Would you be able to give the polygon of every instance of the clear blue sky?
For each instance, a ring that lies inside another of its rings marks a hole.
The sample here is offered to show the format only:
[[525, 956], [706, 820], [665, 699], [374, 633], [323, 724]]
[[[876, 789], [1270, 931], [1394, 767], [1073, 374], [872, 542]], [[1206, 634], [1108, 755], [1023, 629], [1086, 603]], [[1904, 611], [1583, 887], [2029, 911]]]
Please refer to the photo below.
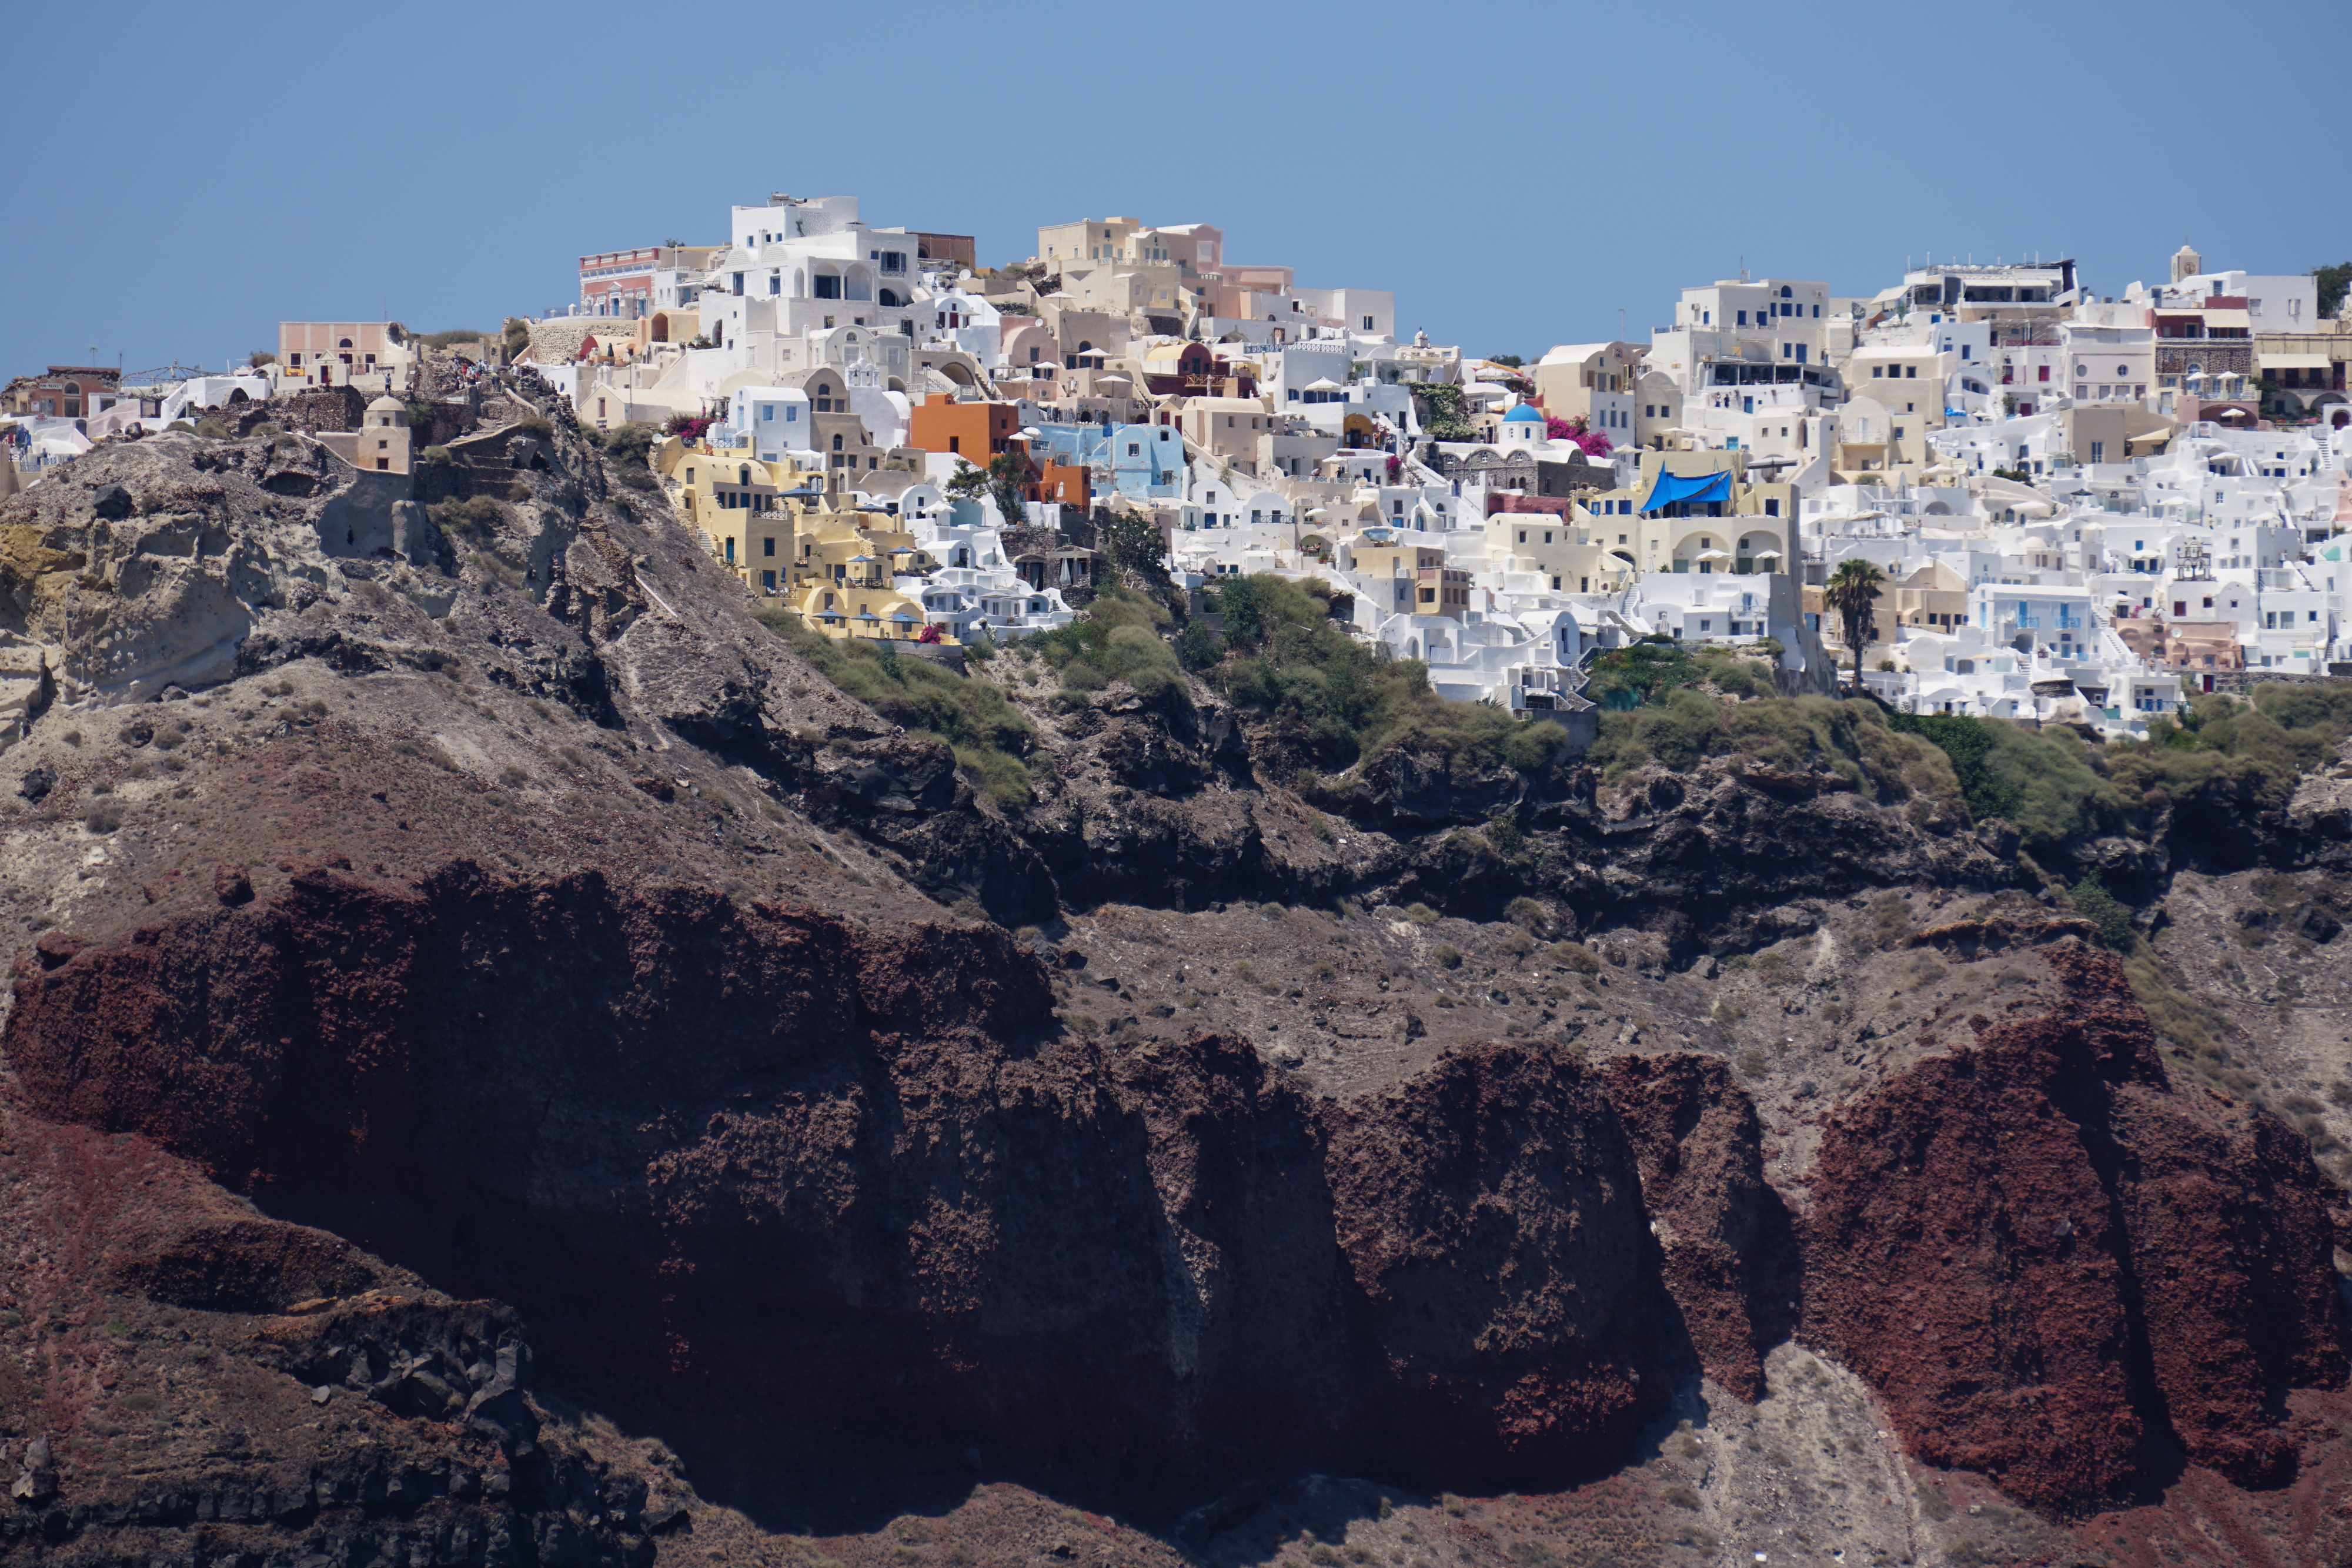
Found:
[[1677, 288], [1751, 269], [1868, 294], [1896, 281], [1906, 256], [2075, 255], [2096, 292], [2158, 277], [2185, 237], [2215, 267], [2294, 273], [2352, 256], [2352, 179], [2320, 127], [2352, 57], [2352, 13], [2338, 0], [2284, 0], [2241, 9], [2161, 0], [2123, 7], [1988, 0], [1964, 5], [1685, 4], [1286, 5], [731, 5], [246, 4], [226, 9], [135, 0], [111, 6], [27, 6], [7, 28], [14, 169], [0, 267], [0, 377], [58, 362], [214, 362], [273, 344], [277, 320], [394, 318], [419, 330], [485, 327], [574, 298], [580, 252], [726, 235], [725, 208], [780, 191], [860, 195], [867, 222], [977, 235], [984, 264], [1026, 256], [1037, 225], [1120, 212], [1154, 223], [1216, 222], [1234, 260], [1294, 265], [1303, 285], [1392, 288], [1400, 324], [1476, 353], [1524, 353], [1664, 322]]

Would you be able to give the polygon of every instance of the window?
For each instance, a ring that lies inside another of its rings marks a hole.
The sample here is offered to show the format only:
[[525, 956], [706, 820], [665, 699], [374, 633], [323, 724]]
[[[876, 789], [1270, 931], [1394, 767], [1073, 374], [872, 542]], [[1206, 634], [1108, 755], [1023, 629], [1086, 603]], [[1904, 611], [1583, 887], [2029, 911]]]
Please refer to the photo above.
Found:
[[2042, 382], [2047, 382], [2050, 379], [2050, 367], [2046, 365], [2037, 366], [2037, 380]]
[[[814, 298], [824, 299], [839, 299], [843, 298], [841, 279], [837, 275], [819, 274], [814, 279]], [[827, 324], [831, 325], [829, 319]]]
[[1374, 330], [1374, 317], [1368, 315], [1361, 317], [1362, 324], [1362, 329], [1369, 332]]
[[1743, 326], [1748, 325], [1748, 311], [1739, 309], [1737, 313], [1737, 325]]
[[1905, 369], [1906, 379], [1917, 379], [1917, 368], [1915, 364]]
[[773, 558], [776, 554], [776, 539], [772, 536], [762, 538], [762, 553], [764, 557]]

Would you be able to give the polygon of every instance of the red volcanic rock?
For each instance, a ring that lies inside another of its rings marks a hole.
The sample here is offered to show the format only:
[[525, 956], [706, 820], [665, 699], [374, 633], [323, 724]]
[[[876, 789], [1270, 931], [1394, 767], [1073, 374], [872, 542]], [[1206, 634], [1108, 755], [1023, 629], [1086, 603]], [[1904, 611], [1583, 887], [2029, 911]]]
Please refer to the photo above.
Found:
[[1331, 1181], [1341, 1244], [1364, 1303], [1372, 1352], [1366, 1416], [1390, 1474], [1553, 1475], [1615, 1460], [1664, 1396], [1654, 1258], [1631, 1151], [1607, 1099], [1573, 1061], [1506, 1045], [1450, 1054], [1389, 1095], [1329, 1107]]
[[1638, 1158], [1643, 1199], [1662, 1249], [1664, 1282], [1706, 1373], [1738, 1397], [1753, 1402], [1764, 1394], [1763, 1354], [1788, 1331], [1787, 1303], [1797, 1287], [1793, 1240], [1782, 1201], [1763, 1179], [1760, 1125], [1752, 1102], [1718, 1058], [1685, 1054], [1616, 1057], [1599, 1071]]
[[[198, 903], [112, 936], [46, 939], [21, 958], [5, 1040], [15, 1094], [40, 1116], [151, 1137], [316, 1231], [219, 1228], [149, 1257], [140, 1277], [188, 1299], [282, 1306], [350, 1288], [339, 1237], [454, 1292], [513, 1302], [549, 1367], [606, 1409], [752, 1484], [772, 1458], [829, 1459], [850, 1445], [928, 1443], [1160, 1501], [1234, 1475], [1297, 1467], [1497, 1487], [1613, 1463], [1660, 1405], [1688, 1346], [1725, 1386], [1749, 1394], [1794, 1290], [1752, 1105], [1715, 1060], [1623, 1058], [1596, 1071], [1541, 1047], [1510, 1042], [1453, 1053], [1378, 1096], [1315, 1101], [1240, 1041], [1213, 1037], [1114, 1050], [1054, 1029], [1045, 966], [997, 928], [887, 926], [674, 888], [623, 891], [595, 874], [517, 883], [461, 864], [414, 883], [312, 870], [249, 904]], [[2327, 1192], [2301, 1147], [2270, 1121], [2168, 1086], [2116, 965], [2068, 933], [2043, 946], [2069, 1007], [1986, 1025], [1974, 1045], [1911, 1067], [1824, 1126], [1803, 1244], [1808, 1335], [1870, 1380], [1922, 1458], [1987, 1470], [2023, 1500], [2063, 1506], [2128, 1490], [2160, 1437], [2242, 1482], [2277, 1479], [2290, 1457], [2265, 1406], [2279, 1388], [2341, 1381]]]
[[2065, 1012], [1979, 1022], [1976, 1043], [1917, 1064], [1830, 1121], [1823, 1132], [1806, 1233], [1808, 1331], [1878, 1388], [1911, 1450], [1932, 1462], [1988, 1471], [2012, 1495], [2039, 1505], [2078, 1505], [2119, 1494], [2148, 1476], [2151, 1440], [2168, 1433], [2199, 1462], [2247, 1485], [2284, 1479], [2294, 1450], [2276, 1430], [2267, 1403], [2287, 1385], [2336, 1385], [2345, 1378], [2328, 1190], [2304, 1145], [2262, 1115], [2168, 1083], [2149, 1030], [2116, 960], [2069, 934], [2042, 951], [2066, 986]]
[[284, 896], [198, 907], [149, 927], [22, 964], [5, 1043], [20, 1096], [45, 1116], [148, 1134], [267, 1202], [447, 1286], [520, 1307], [545, 1357], [610, 1407], [725, 1462], [863, 1440], [961, 1444], [1121, 1488], [1175, 1488], [1264, 1466], [1370, 1469], [1496, 1481], [1613, 1461], [1664, 1393], [1656, 1270], [1633, 1159], [1609, 1103], [1574, 1064], [1512, 1045], [1447, 1059], [1383, 1099], [1342, 1108], [1309, 1100], [1243, 1043], [1210, 1038], [1116, 1054], [1051, 1029], [1044, 967], [998, 929], [883, 927], [678, 890], [622, 894], [594, 875], [518, 885], [460, 866], [415, 886], [301, 872]]

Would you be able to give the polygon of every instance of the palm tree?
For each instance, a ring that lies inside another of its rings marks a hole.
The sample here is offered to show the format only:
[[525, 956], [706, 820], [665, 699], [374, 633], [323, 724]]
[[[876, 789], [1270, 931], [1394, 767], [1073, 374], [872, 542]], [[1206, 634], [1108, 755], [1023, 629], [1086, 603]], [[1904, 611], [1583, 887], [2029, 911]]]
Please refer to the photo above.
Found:
[[1853, 653], [1855, 688], [1861, 689], [1862, 659], [1874, 618], [1874, 608], [1885, 580], [1878, 568], [1866, 560], [1851, 557], [1841, 563], [1829, 579], [1824, 591], [1824, 602], [1839, 616], [1843, 637]]

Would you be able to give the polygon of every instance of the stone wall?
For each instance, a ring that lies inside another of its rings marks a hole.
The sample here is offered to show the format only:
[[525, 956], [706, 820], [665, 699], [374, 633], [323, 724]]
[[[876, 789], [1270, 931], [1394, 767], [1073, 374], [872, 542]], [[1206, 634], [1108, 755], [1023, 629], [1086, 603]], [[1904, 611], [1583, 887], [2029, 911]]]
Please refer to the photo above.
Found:
[[313, 434], [324, 432], [357, 432], [364, 426], [364, 411], [370, 399], [351, 386], [314, 387], [275, 398], [267, 404], [268, 417], [286, 428]]

